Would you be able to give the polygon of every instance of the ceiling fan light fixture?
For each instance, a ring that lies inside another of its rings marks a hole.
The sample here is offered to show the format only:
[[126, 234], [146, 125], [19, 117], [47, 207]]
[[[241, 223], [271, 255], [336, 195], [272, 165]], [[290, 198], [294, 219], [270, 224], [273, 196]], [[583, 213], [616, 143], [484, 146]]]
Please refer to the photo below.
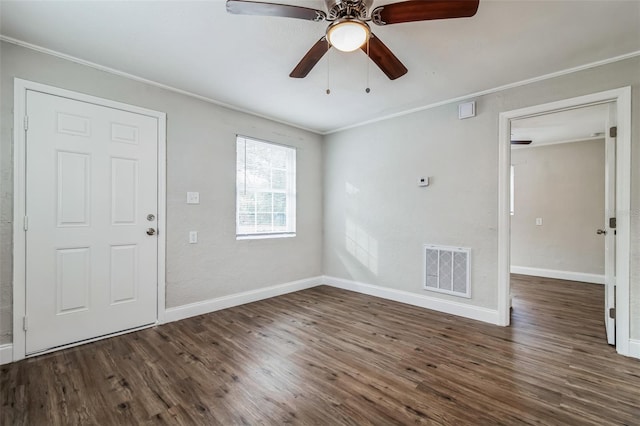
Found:
[[343, 19], [335, 22], [327, 28], [327, 39], [332, 46], [341, 51], [346, 52], [351, 52], [356, 50], [363, 46], [370, 36], [370, 30], [368, 25], [361, 21], [354, 19]]

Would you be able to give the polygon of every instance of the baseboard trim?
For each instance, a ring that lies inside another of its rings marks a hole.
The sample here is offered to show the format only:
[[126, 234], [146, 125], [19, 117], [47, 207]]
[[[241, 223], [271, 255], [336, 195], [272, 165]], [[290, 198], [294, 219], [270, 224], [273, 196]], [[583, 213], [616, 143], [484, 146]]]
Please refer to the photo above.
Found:
[[497, 310], [490, 309], [424, 295], [354, 281], [330, 276], [323, 276], [323, 283], [327, 285], [364, 294], [370, 295], [411, 305], [484, 322], [499, 325], [499, 315]]
[[640, 359], [640, 340], [636, 339], [629, 339], [629, 356], [635, 358]]
[[322, 283], [322, 277], [319, 276], [249, 291], [234, 294], [166, 309], [163, 323], [167, 323], [184, 319], [195, 316], [209, 313], [224, 309], [273, 297], [318, 286]]
[[2, 344], [4, 345], [0, 345], [0, 365], [7, 364], [13, 362], [13, 344]]
[[604, 275], [576, 272], [529, 267], [515, 266], [511, 266], [510, 271], [512, 273], [533, 276], [583, 282], [597, 284], [605, 284], [605, 279]]

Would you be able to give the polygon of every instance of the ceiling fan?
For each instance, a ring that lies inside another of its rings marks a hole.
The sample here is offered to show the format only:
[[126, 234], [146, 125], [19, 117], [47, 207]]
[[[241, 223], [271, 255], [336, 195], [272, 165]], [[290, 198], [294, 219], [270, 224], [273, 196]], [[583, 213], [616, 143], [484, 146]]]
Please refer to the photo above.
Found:
[[372, 22], [378, 26], [418, 21], [457, 18], [474, 16], [478, 8], [479, 0], [411, 0], [379, 6], [371, 10], [372, 0], [325, 0], [327, 12], [299, 6], [240, 0], [226, 0], [227, 12], [234, 14], [288, 17], [319, 22], [323, 21], [330, 22], [325, 34], [316, 42], [292, 71], [289, 77], [304, 78], [331, 47], [347, 52], [362, 49], [378, 67], [393, 81], [407, 73], [407, 69], [383, 42], [371, 32], [368, 22]]

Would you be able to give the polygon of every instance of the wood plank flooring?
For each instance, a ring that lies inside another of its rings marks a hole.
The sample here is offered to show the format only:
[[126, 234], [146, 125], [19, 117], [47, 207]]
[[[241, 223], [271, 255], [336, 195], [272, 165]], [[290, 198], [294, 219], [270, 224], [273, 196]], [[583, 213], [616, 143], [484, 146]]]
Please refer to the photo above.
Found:
[[513, 325], [507, 329], [324, 286], [213, 313], [2, 366], [0, 388], [1, 425], [282, 425], [353, 425], [434, 424], [455, 425], [534, 424], [569, 425], [640, 424], [640, 361], [617, 355], [605, 341], [603, 318], [603, 286], [515, 275], [512, 279]]

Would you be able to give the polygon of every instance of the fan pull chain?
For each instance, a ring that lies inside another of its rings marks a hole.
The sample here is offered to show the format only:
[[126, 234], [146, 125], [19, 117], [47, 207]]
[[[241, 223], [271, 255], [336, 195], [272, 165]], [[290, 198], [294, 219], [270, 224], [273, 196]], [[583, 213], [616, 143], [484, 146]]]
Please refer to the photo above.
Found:
[[366, 87], [365, 91], [366, 93], [370, 93], [369, 81], [369, 77], [370, 63], [371, 62], [370, 57], [370, 53], [369, 46], [370, 48], [369, 42], [370, 38], [367, 38], [367, 59], [366, 78]]
[[330, 47], [329, 50], [327, 53], [327, 85], [326, 94], [329, 95], [330, 95], [331, 92], [330, 87], [330, 58], [331, 54], [330, 51]]

